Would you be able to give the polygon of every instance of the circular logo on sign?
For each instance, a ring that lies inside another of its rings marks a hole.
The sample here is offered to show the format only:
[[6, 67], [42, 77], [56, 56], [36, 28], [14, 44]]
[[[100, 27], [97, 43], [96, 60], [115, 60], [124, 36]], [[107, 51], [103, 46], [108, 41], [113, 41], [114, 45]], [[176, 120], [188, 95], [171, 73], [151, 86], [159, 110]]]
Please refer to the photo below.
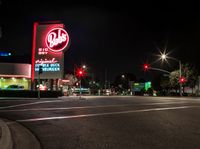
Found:
[[69, 41], [69, 36], [67, 32], [62, 28], [54, 28], [48, 32], [45, 40], [46, 42], [47, 47], [52, 51], [55, 52], [59, 52], [63, 50], [68, 45]]

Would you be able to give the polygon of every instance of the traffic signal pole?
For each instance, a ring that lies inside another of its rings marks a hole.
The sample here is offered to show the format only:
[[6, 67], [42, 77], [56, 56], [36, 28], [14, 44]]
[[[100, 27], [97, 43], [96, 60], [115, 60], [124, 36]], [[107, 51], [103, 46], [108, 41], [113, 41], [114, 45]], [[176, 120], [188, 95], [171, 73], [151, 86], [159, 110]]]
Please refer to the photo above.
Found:
[[[163, 72], [170, 74], [171, 72], [168, 71], [163, 69], [151, 67], [150, 68], [148, 64], [144, 64], [144, 70], [147, 71], [149, 69], [155, 70]], [[179, 65], [179, 79], [181, 79], [182, 75], [181, 65], [181, 61], [179, 60], [178, 59]], [[182, 96], [182, 82], [179, 82], [180, 89], [179, 93], [180, 91], [180, 96]], [[175, 58], [175, 60], [176, 60], [176, 59]]]
[[152, 67], [151, 68], [149, 64], [144, 64], [144, 66], [143, 66], [145, 71], [150, 70], [150, 69], [153, 70], [164, 72], [169, 74], [172, 73], [168, 71], [163, 69]]
[[81, 76], [80, 79], [80, 83], [79, 96], [80, 100], [81, 98], [81, 93], [82, 95], [81, 88]]
[[77, 71], [77, 75], [76, 73], [77, 77], [80, 79], [79, 92], [79, 96], [81, 100], [82, 89], [81, 91], [81, 84], [82, 78], [85, 74], [85, 71], [81, 68], [80, 67]]
[[[179, 59], [179, 78], [183, 77], [182, 76], [181, 65], [181, 61]], [[180, 81], [179, 85], [180, 83], [180, 96], [182, 96], [182, 83]]]
[[159, 71], [164, 72], [170, 74], [170, 72], [166, 70], [158, 68], [149, 67], [148, 69], [156, 70]]

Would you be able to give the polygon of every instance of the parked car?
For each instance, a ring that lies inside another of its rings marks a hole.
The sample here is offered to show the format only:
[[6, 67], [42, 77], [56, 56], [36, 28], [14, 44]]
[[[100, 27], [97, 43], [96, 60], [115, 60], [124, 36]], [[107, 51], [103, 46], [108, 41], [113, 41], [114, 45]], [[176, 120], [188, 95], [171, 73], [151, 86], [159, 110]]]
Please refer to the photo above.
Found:
[[24, 86], [22, 85], [10, 85], [5, 89], [8, 90], [24, 90]]

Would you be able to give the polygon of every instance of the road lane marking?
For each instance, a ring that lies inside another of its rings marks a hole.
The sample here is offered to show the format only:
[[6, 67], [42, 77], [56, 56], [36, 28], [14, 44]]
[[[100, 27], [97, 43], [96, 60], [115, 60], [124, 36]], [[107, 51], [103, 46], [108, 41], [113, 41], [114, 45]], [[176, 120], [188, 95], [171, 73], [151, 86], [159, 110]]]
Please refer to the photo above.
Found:
[[34, 118], [30, 119], [26, 119], [16, 120], [18, 122], [32, 122], [41, 121], [54, 120], [71, 119], [75, 118], [92, 117], [99, 116], [116, 115], [120, 114], [137, 113], [147, 112], [158, 111], [175, 110], [182, 109], [197, 108], [197, 107], [199, 108], [200, 106], [182, 106], [180, 107], [175, 107], [159, 108], [154, 108], [138, 110], [131, 110], [127, 111], [113, 112], [100, 113], [92, 114], [87, 114], [77, 115], [65, 116], [49, 117]]
[[161, 96], [116, 96], [112, 95], [114, 96], [84, 96], [85, 98], [92, 99], [101, 98], [105, 98], [105, 97], [110, 99], [114, 98], [116, 99], [120, 98], [119, 99], [123, 97], [123, 98], [127, 99], [125, 98], [138, 98], [147, 99], [149, 98], [154, 100], [158, 100], [162, 99], [160, 100], [170, 101], [174, 100], [183, 101], [189, 101], [194, 100], [192, 101], [200, 102], [200, 98], [198, 97], [177, 97]]
[[0, 107], [0, 111], [1, 109], [5, 109], [17, 107], [25, 106], [39, 104], [47, 103], [56, 102], [64, 102], [64, 100], [52, 100], [54, 101], [50, 100], [52, 101], [41, 101], [28, 103], [22, 104], [13, 105], [9, 106]]
[[5, 109], [1, 110], [0, 108], [0, 112], [18, 112], [33, 111], [47, 111], [62, 110], [67, 110], [80, 109], [84, 109], [99, 108], [103, 108], [116, 107], [131, 106], [142, 106], [157, 105], [162, 105], [177, 104], [184, 104], [189, 102], [169, 102], [163, 103], [163, 102], [161, 103], [153, 103], [137, 104], [130, 104], [114, 105], [107, 105], [103, 106], [105, 105], [95, 106], [88, 106], [80, 107], [82, 106], [76, 107], [67, 107], [51, 108], [38, 108], [22, 109], [9, 109], [3, 110]]

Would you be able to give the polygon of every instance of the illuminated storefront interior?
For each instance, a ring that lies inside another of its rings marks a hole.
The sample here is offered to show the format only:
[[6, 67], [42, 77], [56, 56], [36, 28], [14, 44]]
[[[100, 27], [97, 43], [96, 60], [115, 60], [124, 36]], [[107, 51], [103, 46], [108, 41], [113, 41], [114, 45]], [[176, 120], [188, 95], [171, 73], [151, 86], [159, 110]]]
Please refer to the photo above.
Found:
[[[14, 78], [16, 77], [9, 78], [5, 77], [1, 77], [0, 80], [0, 89], [5, 90], [3, 89], [8, 90], [8, 89], [10, 90], [14, 89], [13, 90], [17, 89], [21, 90], [19, 89], [29, 90], [31, 85], [31, 80], [26, 78]], [[17, 87], [16, 87], [12, 85], [17, 85]]]
[[31, 64], [13, 63], [0, 63], [0, 89], [3, 90], [31, 90]]

